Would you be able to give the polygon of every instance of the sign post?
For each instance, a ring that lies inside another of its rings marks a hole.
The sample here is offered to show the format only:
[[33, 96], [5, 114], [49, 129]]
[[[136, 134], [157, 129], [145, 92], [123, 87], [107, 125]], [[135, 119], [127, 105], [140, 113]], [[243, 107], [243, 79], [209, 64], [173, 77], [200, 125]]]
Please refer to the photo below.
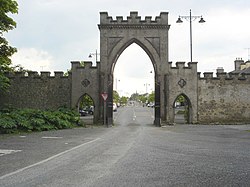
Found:
[[[106, 107], [107, 109], [106, 101], [108, 97], [108, 94], [105, 92], [101, 94], [102, 97], [104, 101], [104, 126], [106, 126]], [[107, 126], [108, 128], [108, 125]]]

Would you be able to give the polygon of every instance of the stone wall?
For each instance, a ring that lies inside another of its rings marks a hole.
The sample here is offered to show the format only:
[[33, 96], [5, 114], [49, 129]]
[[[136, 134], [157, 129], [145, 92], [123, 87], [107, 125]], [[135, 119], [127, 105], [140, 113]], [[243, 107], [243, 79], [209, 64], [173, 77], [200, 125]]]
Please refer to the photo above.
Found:
[[249, 95], [250, 91], [250, 74], [238, 75], [223, 73], [217, 73], [217, 77], [213, 77], [213, 73], [204, 73], [204, 77], [200, 77], [200, 74], [198, 74], [198, 113], [199, 123], [223, 123], [230, 124], [245, 123], [250, 122], [250, 99]]
[[[179, 95], [183, 95], [188, 99], [190, 106], [190, 123], [211, 124], [227, 124], [250, 123], [250, 74], [246, 73], [239, 74], [233, 73], [224, 73], [222, 70], [215, 78], [212, 73], [204, 73], [203, 78], [197, 71], [197, 63], [189, 63], [186, 67], [185, 62], [177, 62], [174, 68], [170, 62], [168, 67], [169, 72], [165, 74], [164, 80], [164, 97], [166, 102], [161, 103], [166, 111], [166, 121], [170, 123], [174, 122], [174, 104], [175, 100]], [[54, 109], [63, 106], [77, 108], [80, 100], [84, 94], [88, 94], [93, 100], [95, 104], [94, 122], [102, 119], [101, 111], [103, 110], [100, 103], [103, 101], [100, 95], [100, 84], [103, 84], [103, 77], [100, 71], [100, 64], [97, 62], [97, 66], [93, 67], [91, 62], [85, 62], [82, 66], [80, 62], [72, 62], [72, 73], [68, 76], [63, 76], [63, 72], [55, 72], [55, 76], [50, 76], [50, 72], [42, 72], [39, 74], [36, 72], [29, 72], [28, 76], [23, 73], [7, 74], [11, 81], [10, 89], [8, 93], [0, 93], [0, 108], [7, 106], [12, 106], [18, 108]]]
[[10, 74], [6, 75], [10, 78], [11, 85], [8, 93], [0, 93], [0, 107], [11, 106], [17, 108], [23, 108], [46, 109], [55, 109], [62, 106], [70, 107], [71, 97], [71, 76], [63, 76], [63, 72], [55, 72], [55, 76], [50, 76], [50, 72], [41, 72], [40, 76], [37, 72], [29, 72], [27, 76], [22, 72], [18, 72], [14, 74]]

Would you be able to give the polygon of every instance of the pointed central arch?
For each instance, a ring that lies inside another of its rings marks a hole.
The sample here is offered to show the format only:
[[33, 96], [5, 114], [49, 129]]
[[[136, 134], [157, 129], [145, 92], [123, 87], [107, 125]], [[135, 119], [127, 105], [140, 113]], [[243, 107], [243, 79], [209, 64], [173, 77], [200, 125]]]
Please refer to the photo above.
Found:
[[[116, 62], [114, 62], [112, 70], [114, 82], [114, 90], [118, 91], [121, 95], [128, 97], [135, 93], [142, 94], [146, 94], [147, 91], [151, 90], [150, 93], [154, 90], [154, 82], [155, 74], [153, 64], [147, 53], [140, 46], [135, 43], [132, 43], [125, 49], [123, 51]], [[117, 85], [119, 85], [119, 90], [117, 86]]]
[[[116, 17], [116, 20], [109, 16], [107, 12], [100, 12], [100, 24], [98, 25], [100, 32], [100, 81], [100, 94], [104, 92], [108, 93], [109, 96], [107, 102], [107, 120], [108, 124], [112, 124], [113, 116], [112, 118], [113, 98], [112, 94], [113, 92], [113, 74], [115, 65], [119, 57], [125, 49], [133, 43], [135, 43], [143, 49], [149, 57], [153, 65], [155, 73], [155, 122], [154, 122], [156, 126], [160, 126], [161, 121], [166, 119], [164, 88], [165, 86], [164, 81], [164, 77], [168, 69], [168, 31], [170, 26], [168, 24], [168, 12], [163, 12], [153, 20], [148, 15], [143, 21], [139, 15], [138, 17], [138, 12], [130, 12], [130, 17], [129, 15], [125, 21], [122, 17]], [[100, 102], [102, 111], [103, 111], [104, 103]]]
[[151, 61], [156, 75], [157, 73], [156, 62], [155, 58], [157, 58], [158, 57], [154, 57], [150, 51], [141, 41], [136, 38], [135, 38], [130, 39], [130, 40], [123, 44], [123, 46], [118, 46], [113, 49], [110, 54], [111, 58], [113, 57], [114, 58], [110, 60], [113, 62], [110, 68], [110, 74], [113, 74], [116, 63], [120, 56], [124, 51], [126, 49], [133, 44], [136, 44], [143, 49], [146, 54], [147, 54]]

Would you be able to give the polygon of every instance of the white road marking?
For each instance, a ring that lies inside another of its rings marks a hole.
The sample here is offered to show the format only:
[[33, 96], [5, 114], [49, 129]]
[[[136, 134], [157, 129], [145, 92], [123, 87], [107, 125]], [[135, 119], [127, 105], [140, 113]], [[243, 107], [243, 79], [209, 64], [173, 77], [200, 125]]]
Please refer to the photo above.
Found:
[[21, 138], [26, 138], [26, 136], [18, 136]]
[[42, 137], [42, 139], [60, 139], [64, 137], [62, 137]]
[[136, 116], [134, 106], [133, 108], [133, 121], [137, 120], [136, 119]]
[[0, 156], [2, 156], [8, 154], [14, 153], [22, 151], [23, 150], [10, 150], [4, 149], [0, 149]]
[[69, 152], [77, 149], [86, 145], [97, 141], [101, 139], [99, 138], [93, 140], [92, 141], [86, 142], [70, 149], [62, 152], [60, 153], [50, 157], [46, 159], [36, 163], [23, 168], [17, 170], [8, 174], [1, 176], [0, 179], [1, 180], [5, 178], [16, 174], [28, 169], [33, 167], [36, 166], [40, 165], [49, 161], [53, 159]]

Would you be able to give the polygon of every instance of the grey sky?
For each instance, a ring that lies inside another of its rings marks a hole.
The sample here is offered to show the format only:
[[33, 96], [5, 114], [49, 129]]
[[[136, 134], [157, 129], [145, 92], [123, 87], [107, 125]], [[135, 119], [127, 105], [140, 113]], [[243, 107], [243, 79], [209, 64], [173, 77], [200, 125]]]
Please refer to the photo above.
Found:
[[[103, 11], [107, 11], [111, 17], [122, 16], [127, 17], [130, 11], [137, 11], [143, 20], [145, 16], [158, 16], [162, 11], [169, 12], [169, 23], [171, 26], [169, 32], [169, 59], [174, 63], [177, 61], [190, 61], [189, 46], [189, 23], [185, 20], [182, 25], [175, 24], [179, 15], [188, 15], [191, 8], [193, 15], [202, 15], [207, 23], [200, 25], [196, 19], [193, 23], [193, 61], [198, 61], [198, 71], [213, 71], [218, 67], [224, 67], [227, 72], [233, 70], [233, 62], [237, 56], [247, 60], [248, 56], [246, 48], [250, 48], [250, 26], [249, 22], [250, 14], [250, 0], [188, 0], [156, 0], [152, 1], [146, 0], [128, 0], [124, 1], [112, 0], [94, 0], [90, 1], [74, 0], [70, 1], [66, 0], [18, 0], [19, 6], [19, 15], [13, 16], [17, 23], [17, 27], [14, 31], [10, 31], [7, 36], [10, 43], [18, 48], [18, 53], [13, 56], [13, 63], [22, 65], [29, 69], [38, 71], [43, 70], [56, 71], [60, 70], [65, 71], [70, 68], [70, 61], [76, 60], [85, 61], [96, 60], [88, 58], [89, 53], [93, 53], [97, 49], [99, 52], [99, 31], [97, 25], [99, 22], [99, 12]], [[142, 50], [130, 47], [133, 49], [127, 49], [118, 61], [115, 71], [119, 80], [118, 88], [124, 92], [132, 92], [138, 88], [138, 92], [143, 92], [145, 88], [144, 84], [148, 82], [153, 82], [153, 79], [147, 80], [152, 74], [148, 75], [152, 65], [150, 61], [146, 62], [148, 57], [144, 55]], [[138, 77], [139, 82], [133, 89], [129, 90], [132, 86], [131, 79], [129, 87], [126, 81], [133, 77]], [[133, 68], [125, 68], [130, 66], [124, 65], [126, 60], [133, 64]], [[138, 54], [137, 49], [142, 55], [133, 55], [133, 51]], [[143, 66], [138, 62], [145, 62], [145, 66]], [[128, 55], [126, 51], [131, 51]]]

